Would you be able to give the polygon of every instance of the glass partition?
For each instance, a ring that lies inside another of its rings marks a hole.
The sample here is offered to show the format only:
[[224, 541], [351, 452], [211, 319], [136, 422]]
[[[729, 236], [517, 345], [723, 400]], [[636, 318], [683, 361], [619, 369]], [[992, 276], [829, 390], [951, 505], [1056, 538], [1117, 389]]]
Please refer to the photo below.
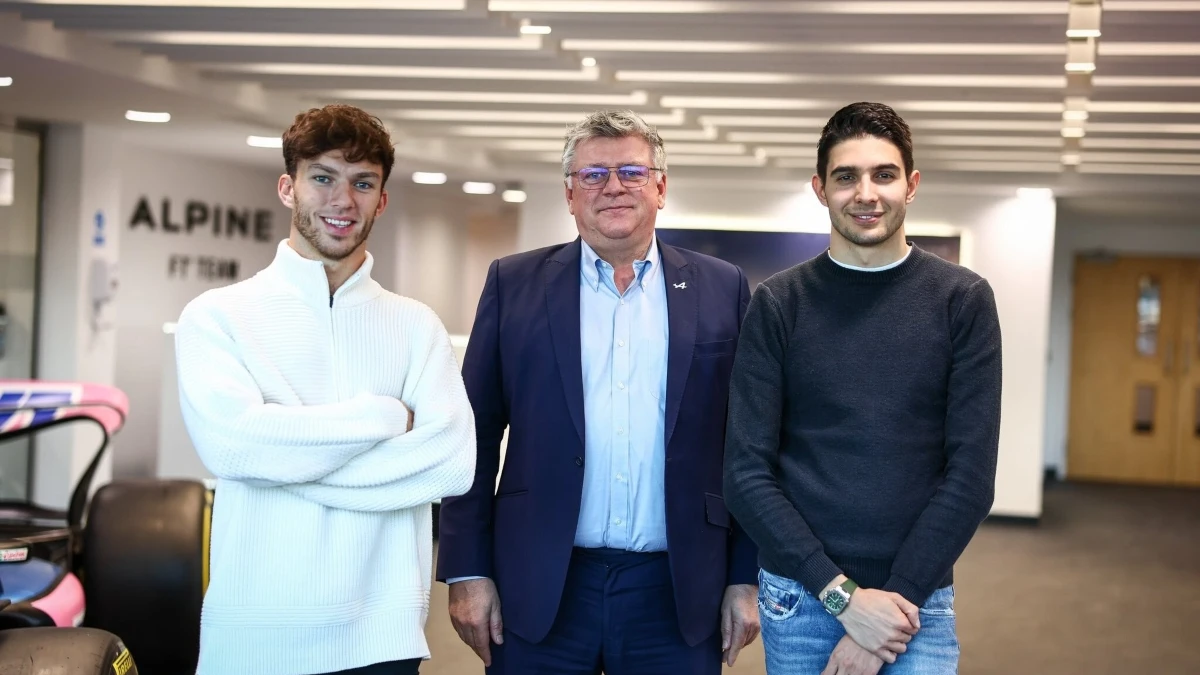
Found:
[[[36, 376], [35, 361], [39, 246], [40, 166], [41, 137], [37, 133], [0, 127], [0, 379], [28, 379]], [[0, 499], [24, 499], [28, 496], [31, 440], [27, 437], [0, 442]]]

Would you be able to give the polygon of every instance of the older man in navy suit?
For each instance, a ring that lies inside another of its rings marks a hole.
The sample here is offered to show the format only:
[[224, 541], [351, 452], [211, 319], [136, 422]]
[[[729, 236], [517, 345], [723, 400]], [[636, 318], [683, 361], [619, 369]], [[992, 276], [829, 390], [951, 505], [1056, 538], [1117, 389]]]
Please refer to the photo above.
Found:
[[[756, 548], [727, 511], [722, 496], [722, 470], [729, 381], [740, 325], [750, 299], [747, 279], [739, 268], [717, 259], [665, 245], [655, 238], [655, 217], [666, 201], [666, 154], [659, 134], [631, 111], [593, 113], [568, 133], [563, 160], [567, 202], [580, 236], [570, 243], [510, 256], [491, 264], [464, 360], [463, 373], [478, 428], [478, 464], [473, 488], [464, 496], [443, 500], [437, 578], [450, 584], [450, 616], [460, 636], [482, 659], [489, 674], [608, 675], [715, 675], [758, 635]], [[507, 426], [510, 436], [500, 474], [500, 442]]]

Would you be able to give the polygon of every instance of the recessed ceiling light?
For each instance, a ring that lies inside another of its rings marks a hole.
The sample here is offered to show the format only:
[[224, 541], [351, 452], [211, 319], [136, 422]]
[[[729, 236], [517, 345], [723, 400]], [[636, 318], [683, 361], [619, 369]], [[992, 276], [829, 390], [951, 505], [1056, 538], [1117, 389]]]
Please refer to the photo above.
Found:
[[588, 68], [596, 66], [597, 62], [595, 58], [591, 57], [584, 57], [581, 62], [583, 67]]
[[420, 184], [437, 185], [444, 184], [448, 178], [445, 173], [425, 172], [414, 172], [412, 175], [413, 182]]
[[152, 123], [165, 123], [170, 121], [171, 117], [170, 113], [164, 112], [151, 112], [128, 110], [125, 114], [125, 118], [130, 121]]
[[1073, 39], [1093, 38], [1097, 38], [1101, 37], [1101, 31], [1098, 29], [1072, 29], [1066, 31], [1066, 37]]
[[249, 146], [260, 148], [282, 148], [282, 138], [269, 136], [252, 136], [248, 137], [246, 141]]
[[493, 183], [485, 182], [464, 182], [462, 188], [465, 194], [488, 195], [494, 194], [496, 187]]
[[1095, 71], [1096, 67], [1095, 63], [1087, 62], [1072, 62], [1066, 64], [1065, 69], [1067, 72], [1082, 73], [1090, 73]]
[[1017, 196], [1024, 198], [1053, 198], [1053, 191], [1049, 188], [1037, 188], [1023, 187], [1017, 189]]
[[531, 25], [525, 25], [520, 28], [520, 33], [527, 35], [546, 35], [551, 33], [551, 27], [547, 26]]
[[526, 201], [527, 196], [525, 192], [521, 190], [510, 189], [503, 191], [502, 198], [504, 202], [513, 203], [522, 203]]
[[9, 77], [0, 77], [0, 87], [4, 87], [11, 86], [13, 82], [13, 78]]

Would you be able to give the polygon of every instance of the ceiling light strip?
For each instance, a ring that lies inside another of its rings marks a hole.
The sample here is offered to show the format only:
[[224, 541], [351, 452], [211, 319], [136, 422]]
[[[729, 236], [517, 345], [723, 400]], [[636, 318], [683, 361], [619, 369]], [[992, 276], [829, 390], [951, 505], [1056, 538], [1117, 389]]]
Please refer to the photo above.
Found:
[[261, 63], [202, 63], [194, 65], [201, 71], [274, 75], [408, 78], [419, 79], [531, 80], [536, 81], [594, 81], [598, 79], [598, 69], [565, 70], [559, 69], [452, 68], [448, 67], [355, 65], [349, 64]]
[[333, 48], [342, 49], [476, 50], [497, 51], [537, 51], [544, 45], [542, 36], [533, 35], [506, 37], [472, 36], [371, 35], [355, 34], [223, 32], [207, 31], [95, 31], [94, 35], [105, 40], [124, 43], [219, 47], [233, 46], [248, 47], [303, 47], [309, 49]]
[[814, 1], [779, 1], [727, 0], [721, 1], [650, 0], [489, 0], [488, 6], [491, 11], [531, 13], [598, 13], [667, 14], [790, 14], [909, 15], [1062, 15], [1066, 11], [1063, 3], [1044, 0], [980, 1], [974, 0], [957, 0], [953, 2], [927, 1], [892, 2], [864, 1], [837, 3]]

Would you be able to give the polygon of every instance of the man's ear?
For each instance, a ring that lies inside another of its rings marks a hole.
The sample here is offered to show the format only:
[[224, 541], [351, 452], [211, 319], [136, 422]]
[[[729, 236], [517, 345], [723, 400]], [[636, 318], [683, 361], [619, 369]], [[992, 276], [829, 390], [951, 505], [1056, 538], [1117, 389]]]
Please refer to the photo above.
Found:
[[377, 218], [383, 214], [388, 204], [388, 193], [386, 189], [382, 189], [380, 199], [374, 217]]
[[914, 169], [908, 180], [906, 199], [906, 204], [911, 203], [915, 198], [921, 176], [919, 171]]
[[290, 209], [295, 208], [295, 181], [291, 176], [286, 173], [280, 176], [277, 187], [279, 197], [284, 206]]
[[824, 191], [824, 184], [819, 175], [814, 174], [811, 183], [813, 192], [823, 206], [828, 207], [828, 203]]

